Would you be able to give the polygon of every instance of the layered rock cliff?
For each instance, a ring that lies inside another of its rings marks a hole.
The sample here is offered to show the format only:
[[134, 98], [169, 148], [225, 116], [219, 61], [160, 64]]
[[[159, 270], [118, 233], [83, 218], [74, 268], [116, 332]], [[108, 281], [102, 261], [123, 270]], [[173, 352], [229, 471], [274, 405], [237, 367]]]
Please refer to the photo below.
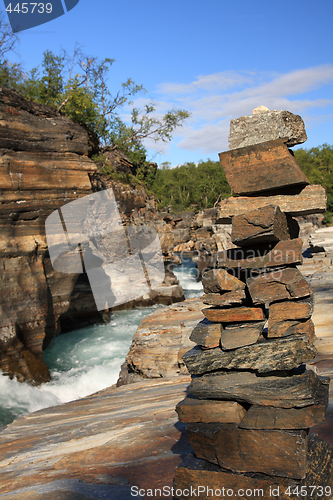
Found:
[[78, 275], [66, 275], [60, 284], [45, 257], [47, 249], [46, 245], [44, 223], [47, 216], [57, 208], [65, 203], [91, 192], [89, 176], [96, 168], [88, 156], [88, 138], [84, 129], [49, 108], [31, 103], [12, 91], [0, 89], [0, 177], [1, 181], [0, 206], [1, 247], [0, 252], [1, 265], [0, 324], [0, 368], [7, 374], [16, 375], [19, 380], [28, 380], [35, 383], [40, 383], [49, 379], [48, 370], [43, 360], [42, 349], [46, 330], [57, 330], [58, 319], [68, 306], [70, 295]]
[[[96, 171], [96, 165], [88, 156], [88, 134], [83, 128], [50, 108], [27, 101], [14, 91], [2, 88], [0, 92], [0, 224], [1, 231], [0, 250], [1, 275], [0, 288], [0, 368], [5, 374], [38, 384], [49, 380], [49, 372], [43, 360], [42, 349], [47, 346], [55, 335], [99, 321], [108, 321], [110, 313], [97, 310], [86, 274], [63, 274], [54, 270], [48, 256], [45, 235], [45, 220], [56, 209], [69, 202], [92, 193], [91, 177]], [[128, 188], [120, 183], [112, 184], [124, 223], [142, 224], [156, 219], [156, 224], [162, 226], [166, 223], [156, 215], [154, 200], [145, 200], [145, 190]], [[167, 304], [185, 299], [182, 290], [173, 274], [168, 272], [163, 285], [138, 301], [125, 306], [146, 305], [157, 302]]]

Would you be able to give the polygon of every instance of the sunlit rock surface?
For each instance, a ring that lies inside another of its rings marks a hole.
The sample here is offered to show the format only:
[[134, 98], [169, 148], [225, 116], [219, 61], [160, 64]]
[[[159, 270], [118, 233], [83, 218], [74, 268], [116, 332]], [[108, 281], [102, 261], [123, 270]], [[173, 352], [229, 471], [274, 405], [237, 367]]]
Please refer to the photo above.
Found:
[[[190, 380], [189, 375], [175, 374], [169, 378], [149, 379], [140, 378], [139, 382], [107, 389], [78, 401], [47, 409], [28, 415], [15, 421], [0, 432], [0, 495], [9, 500], [61, 499], [80, 500], [102, 498], [120, 500], [131, 500], [131, 486], [142, 488], [146, 491], [166, 487], [171, 488], [176, 466], [191, 449], [184, 431], [184, 425], [179, 422], [174, 408], [179, 401], [185, 398]], [[333, 328], [331, 318], [333, 287], [332, 256], [322, 252], [311, 259], [306, 259], [300, 270], [310, 281], [315, 293], [315, 307], [313, 318], [316, 327], [318, 356], [308, 366], [327, 376], [333, 376]], [[173, 358], [178, 359], [187, 342], [186, 335], [180, 343], [180, 322], [184, 323], [190, 335], [190, 323], [199, 321], [194, 317], [202, 315], [199, 310], [186, 313], [177, 312], [178, 305], [162, 309], [158, 328], [158, 315], [154, 316], [156, 329], [146, 330], [152, 346], [149, 362], [158, 364], [157, 352], [161, 358], [164, 348], [154, 349], [154, 336], [160, 331], [161, 340], [164, 323], [165, 341], [170, 340], [167, 357], [174, 350]], [[325, 422], [313, 428], [326, 442], [333, 446], [333, 392], [331, 388], [331, 401]], [[136, 339], [144, 339], [142, 325]], [[140, 356], [133, 361], [139, 364], [141, 355], [139, 350]], [[192, 308], [195, 301], [186, 301]], [[146, 355], [150, 353], [146, 341]]]

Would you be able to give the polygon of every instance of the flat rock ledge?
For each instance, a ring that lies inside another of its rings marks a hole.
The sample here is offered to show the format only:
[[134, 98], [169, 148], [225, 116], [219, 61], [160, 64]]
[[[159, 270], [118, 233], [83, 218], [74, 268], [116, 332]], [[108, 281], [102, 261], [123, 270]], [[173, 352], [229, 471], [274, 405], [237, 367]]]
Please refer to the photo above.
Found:
[[0, 432], [0, 496], [10, 500], [54, 500], [58, 499], [75, 500], [97, 499], [131, 500], [131, 486], [147, 489], [167, 487], [171, 489], [176, 467], [191, 450], [184, 430], [186, 424], [178, 422], [175, 406], [184, 397], [190, 380], [189, 376], [155, 380], [146, 380], [118, 388], [112, 387], [80, 400], [36, 412], [18, 419]]

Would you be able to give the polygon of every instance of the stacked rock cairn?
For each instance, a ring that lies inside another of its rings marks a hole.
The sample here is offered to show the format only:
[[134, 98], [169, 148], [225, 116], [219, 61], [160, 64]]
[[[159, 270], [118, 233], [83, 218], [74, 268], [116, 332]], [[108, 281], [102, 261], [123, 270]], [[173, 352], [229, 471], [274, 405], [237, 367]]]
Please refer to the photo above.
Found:
[[329, 379], [319, 376], [307, 363], [316, 357], [314, 325], [311, 319], [314, 301], [312, 290], [297, 267], [302, 261], [302, 240], [298, 238], [300, 226], [293, 217], [325, 211], [326, 198], [322, 186], [311, 186], [288, 148], [306, 140], [303, 119], [286, 111], [270, 111], [261, 107], [250, 116], [231, 121], [230, 150], [219, 155], [229, 184], [237, 196], [221, 202], [220, 218], [232, 217], [231, 239], [235, 247], [219, 253], [203, 275], [203, 302], [209, 306], [203, 310], [204, 318], [193, 331], [190, 338], [197, 345], [185, 354], [183, 359], [192, 377], [188, 396], [175, 407], [180, 421], [187, 423], [187, 434], [194, 453], [188, 455], [176, 469], [174, 486], [175, 498], [276, 498], [282, 499], [297, 498], [333, 498], [332, 448], [315, 434], [309, 433], [309, 428], [324, 421], [328, 403]]

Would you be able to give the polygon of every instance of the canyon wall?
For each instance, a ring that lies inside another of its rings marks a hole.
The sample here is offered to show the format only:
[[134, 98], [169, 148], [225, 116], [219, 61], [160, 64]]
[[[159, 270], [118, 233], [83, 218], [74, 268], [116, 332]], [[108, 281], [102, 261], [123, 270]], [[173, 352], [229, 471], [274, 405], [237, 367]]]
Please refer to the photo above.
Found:
[[[1, 279], [0, 284], [0, 368], [5, 375], [16, 376], [18, 380], [39, 384], [49, 380], [48, 368], [44, 362], [42, 351], [57, 334], [97, 322], [110, 320], [110, 311], [97, 311], [87, 275], [83, 274], [64, 274], [54, 270], [49, 259], [45, 235], [45, 220], [55, 210], [63, 205], [98, 189], [95, 180], [96, 165], [88, 156], [88, 135], [85, 129], [48, 107], [27, 101], [14, 91], [2, 88], [0, 94], [0, 229], [1, 233], [0, 246]], [[157, 212], [155, 200], [146, 197], [144, 189], [134, 188], [112, 181], [110, 185], [100, 186], [99, 189], [113, 188], [123, 223], [144, 224], [149, 222], [159, 227], [161, 235], [166, 224]], [[168, 272], [162, 285], [145, 296], [124, 306], [149, 305], [156, 303], [170, 304], [184, 299], [183, 292], [172, 272]], [[166, 263], [170, 262], [166, 241], [161, 238]]]
[[28, 380], [37, 384], [49, 380], [48, 370], [43, 360], [42, 351], [45, 333], [58, 331], [58, 318], [68, 307], [70, 296], [78, 275], [62, 275], [60, 282], [48, 260], [44, 225], [46, 217], [63, 204], [92, 192], [89, 176], [96, 168], [94, 164], [88, 157], [88, 136], [84, 129], [49, 108], [26, 101], [19, 94], [3, 88], [0, 92], [0, 175], [1, 182], [0, 201], [0, 216], [1, 238], [0, 257], [2, 270], [0, 288], [0, 367], [5, 374], [16, 375], [19, 380]]

